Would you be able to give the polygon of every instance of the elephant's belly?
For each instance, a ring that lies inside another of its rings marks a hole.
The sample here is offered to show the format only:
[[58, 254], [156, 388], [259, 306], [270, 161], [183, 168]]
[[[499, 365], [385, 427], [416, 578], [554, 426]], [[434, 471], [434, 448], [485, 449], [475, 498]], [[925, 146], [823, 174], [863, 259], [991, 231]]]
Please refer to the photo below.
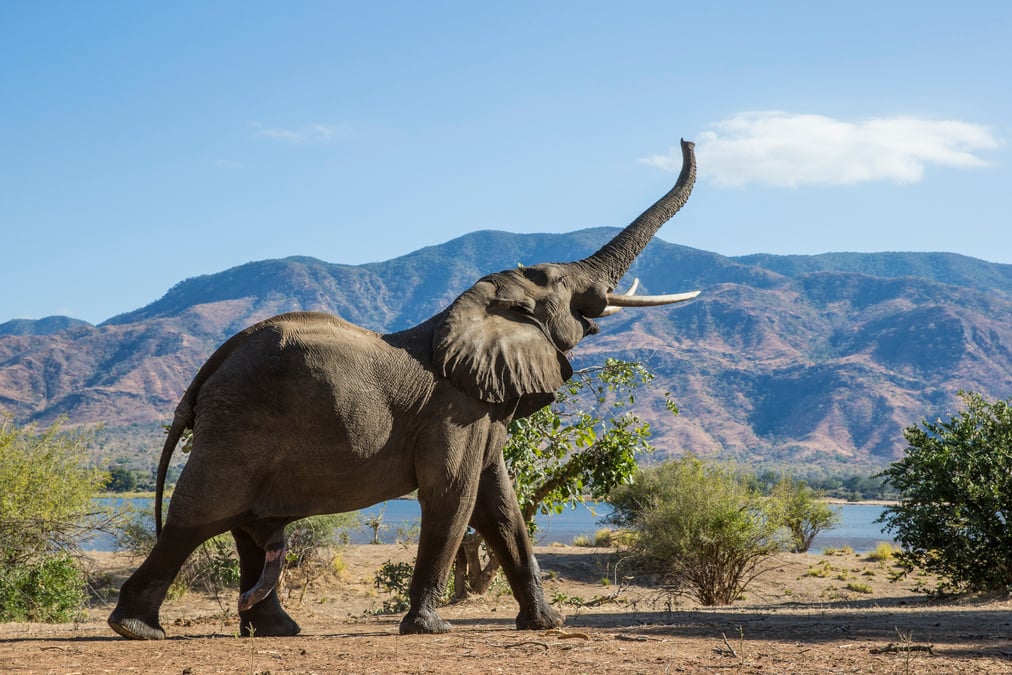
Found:
[[348, 429], [341, 427], [324, 435], [314, 434], [288, 446], [280, 455], [274, 458], [264, 476], [254, 500], [261, 505], [255, 511], [294, 516], [301, 516], [352, 511], [410, 493], [417, 485], [412, 454], [403, 443], [390, 441], [384, 445], [353, 440], [348, 434]]

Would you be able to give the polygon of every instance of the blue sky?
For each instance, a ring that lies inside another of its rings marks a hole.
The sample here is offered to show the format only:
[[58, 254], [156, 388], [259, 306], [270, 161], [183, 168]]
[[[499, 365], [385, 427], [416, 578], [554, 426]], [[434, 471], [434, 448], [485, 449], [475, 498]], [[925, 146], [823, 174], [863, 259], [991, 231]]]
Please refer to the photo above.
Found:
[[681, 136], [696, 141], [700, 179], [687, 208], [660, 231], [665, 240], [724, 254], [905, 250], [954, 252], [1012, 264], [1012, 85], [1012, 2], [628, 2], [487, 3], [45, 2], [9, 0], [0, 4], [0, 320], [66, 314], [96, 323], [155, 300], [177, 281], [259, 259], [306, 255], [349, 265], [388, 259], [480, 229], [546, 233], [625, 224], [671, 186], [679, 163], [670, 154]]

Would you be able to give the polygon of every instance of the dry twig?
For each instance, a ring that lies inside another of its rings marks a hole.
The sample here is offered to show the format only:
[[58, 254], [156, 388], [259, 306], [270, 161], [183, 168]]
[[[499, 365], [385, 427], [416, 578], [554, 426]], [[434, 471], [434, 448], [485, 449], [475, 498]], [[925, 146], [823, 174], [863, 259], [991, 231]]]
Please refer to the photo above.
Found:
[[590, 640], [590, 636], [588, 634], [581, 632], [568, 632], [557, 629], [551, 629], [542, 634], [545, 636], [553, 636], [559, 639], [577, 639]]
[[912, 652], [926, 652], [934, 656], [933, 645], [918, 645], [890, 643], [884, 647], [876, 647], [869, 650], [871, 654], [901, 653]]
[[498, 644], [490, 642], [485, 642], [490, 646], [498, 648], [507, 649], [530, 645], [533, 646], [537, 646], [547, 650], [549, 649], [549, 645], [545, 642], [529, 640], [508, 644]]
[[[725, 647], [732, 657], [739, 658], [739, 656], [737, 652], [729, 642], [724, 633], [722, 631], [722, 636]], [[724, 650], [719, 648], [717, 649], [719, 653], [723, 654]]]

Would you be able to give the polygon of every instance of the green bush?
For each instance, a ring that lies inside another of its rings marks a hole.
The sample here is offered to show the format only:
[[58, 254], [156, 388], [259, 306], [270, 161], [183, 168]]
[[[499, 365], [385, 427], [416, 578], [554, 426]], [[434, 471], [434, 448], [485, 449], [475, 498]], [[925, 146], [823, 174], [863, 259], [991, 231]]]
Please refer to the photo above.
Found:
[[86, 600], [84, 576], [72, 557], [64, 552], [41, 557], [35, 562], [4, 570], [0, 577], [0, 617], [4, 621], [21, 621], [63, 623], [80, 619], [83, 615], [82, 609]]
[[382, 614], [391, 614], [403, 612], [409, 608], [410, 604], [408, 596], [410, 584], [414, 569], [411, 564], [404, 562], [397, 563], [387, 560], [377, 571], [374, 580], [375, 587], [393, 595], [392, 599], [384, 600], [381, 609], [375, 613]]
[[660, 574], [677, 588], [693, 595], [704, 605], [730, 604], [741, 595], [747, 586], [763, 569], [762, 564], [780, 548], [781, 523], [770, 501], [748, 485], [731, 469], [690, 456], [637, 472], [633, 484], [616, 488], [609, 499], [614, 509], [610, 520], [635, 532], [630, 548], [646, 568]]
[[31, 427], [19, 427], [4, 417], [0, 422], [0, 621], [65, 621], [77, 615], [85, 600], [85, 580], [72, 555], [79, 550], [79, 541], [97, 525], [98, 513], [92, 501], [107, 478], [105, 473], [85, 467], [86, 450], [91, 434], [87, 432], [65, 432], [59, 422], [40, 432]]
[[918, 567], [939, 576], [939, 592], [1012, 592], [1012, 423], [1012, 400], [989, 402], [977, 393], [960, 392], [966, 409], [946, 421], [924, 422], [905, 429], [904, 436], [908, 444], [904, 458], [892, 464], [882, 473], [899, 494], [899, 504], [886, 508], [882, 519], [903, 549], [894, 556], [904, 574]]

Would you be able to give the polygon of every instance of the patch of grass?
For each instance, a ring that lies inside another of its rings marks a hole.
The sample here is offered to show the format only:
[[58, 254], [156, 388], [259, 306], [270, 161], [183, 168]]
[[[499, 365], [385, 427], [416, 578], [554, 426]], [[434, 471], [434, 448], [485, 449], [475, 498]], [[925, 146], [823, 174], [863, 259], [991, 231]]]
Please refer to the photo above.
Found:
[[866, 594], [870, 594], [874, 591], [871, 586], [865, 583], [857, 582], [850, 582], [844, 587], [848, 590], [858, 593]]
[[879, 542], [874, 550], [869, 552], [866, 556], [867, 560], [875, 562], [887, 562], [892, 560], [897, 550], [890, 542]]
[[848, 545], [846, 545], [839, 548], [827, 547], [823, 550], [823, 555], [828, 556], [842, 556], [853, 555], [854, 551], [852, 547]]
[[801, 576], [806, 577], [828, 578], [834, 570], [828, 561], [823, 560], [814, 565], [809, 567], [807, 571]]
[[616, 535], [611, 529], [603, 528], [596, 531], [593, 536], [583, 534], [575, 536], [572, 542], [574, 546], [583, 547], [596, 547], [603, 548], [610, 547], [618, 543]]

